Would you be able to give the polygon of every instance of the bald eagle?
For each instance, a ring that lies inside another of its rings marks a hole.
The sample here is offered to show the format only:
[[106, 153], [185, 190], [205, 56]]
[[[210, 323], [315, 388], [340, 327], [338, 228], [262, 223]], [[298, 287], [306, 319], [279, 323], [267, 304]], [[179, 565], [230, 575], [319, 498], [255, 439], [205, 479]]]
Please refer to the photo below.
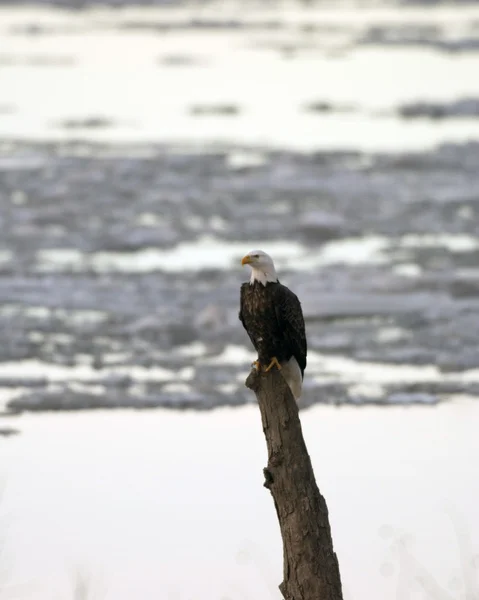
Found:
[[304, 320], [300, 301], [291, 290], [279, 282], [272, 258], [261, 250], [252, 250], [242, 260], [242, 265], [249, 265], [252, 269], [250, 281], [241, 285], [239, 317], [258, 355], [255, 365], [258, 370], [263, 369], [266, 373], [274, 366], [280, 369], [292, 392], [297, 401], [301, 394], [303, 377], [307, 361], [307, 344]]

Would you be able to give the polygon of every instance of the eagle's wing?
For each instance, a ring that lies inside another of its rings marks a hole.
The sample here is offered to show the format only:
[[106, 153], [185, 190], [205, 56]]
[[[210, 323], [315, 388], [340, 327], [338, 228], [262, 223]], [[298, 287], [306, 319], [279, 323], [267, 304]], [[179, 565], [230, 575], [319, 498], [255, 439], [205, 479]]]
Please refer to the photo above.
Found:
[[290, 346], [303, 375], [306, 367], [307, 359], [307, 344], [304, 321], [301, 304], [298, 298], [290, 289], [285, 286], [280, 284], [276, 289], [275, 300], [275, 310], [277, 318], [281, 328], [284, 332], [285, 340]]
[[245, 323], [243, 315], [243, 308], [245, 300], [245, 295], [248, 289], [249, 284], [244, 282], [241, 286], [240, 295], [240, 305], [239, 318], [242, 323], [244, 328], [248, 334], [249, 338], [255, 347], [255, 341], [251, 335]]

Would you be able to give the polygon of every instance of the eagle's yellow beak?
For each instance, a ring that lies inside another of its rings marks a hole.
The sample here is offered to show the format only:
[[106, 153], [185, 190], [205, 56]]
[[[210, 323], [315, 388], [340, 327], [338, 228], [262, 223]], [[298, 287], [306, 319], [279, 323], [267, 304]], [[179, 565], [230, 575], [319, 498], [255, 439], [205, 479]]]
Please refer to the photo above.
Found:
[[242, 266], [246, 265], [251, 263], [251, 257], [249, 255], [245, 255], [247, 256], [244, 256], [241, 262]]

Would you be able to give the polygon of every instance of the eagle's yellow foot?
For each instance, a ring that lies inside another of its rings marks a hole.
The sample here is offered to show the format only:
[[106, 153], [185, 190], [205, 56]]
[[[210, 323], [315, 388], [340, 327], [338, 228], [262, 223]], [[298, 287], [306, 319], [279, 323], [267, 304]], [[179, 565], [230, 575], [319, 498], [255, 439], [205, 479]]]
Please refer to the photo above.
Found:
[[269, 372], [272, 368], [275, 364], [278, 369], [279, 370], [283, 369], [282, 368], [276, 357], [273, 357], [270, 363], [264, 370], [264, 372]]
[[258, 373], [261, 369], [261, 365], [259, 361], [257, 360], [253, 362], [251, 366], [255, 368]]

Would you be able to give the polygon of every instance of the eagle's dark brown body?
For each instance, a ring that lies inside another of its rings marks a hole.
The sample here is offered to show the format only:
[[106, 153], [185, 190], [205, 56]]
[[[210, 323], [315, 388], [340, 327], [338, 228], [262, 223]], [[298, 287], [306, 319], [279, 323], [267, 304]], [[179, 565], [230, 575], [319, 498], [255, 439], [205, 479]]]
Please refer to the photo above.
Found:
[[304, 321], [300, 301], [292, 291], [278, 282], [269, 282], [265, 285], [255, 280], [254, 284], [244, 283], [241, 287], [240, 309], [239, 316], [258, 354], [258, 359], [261, 364], [267, 366], [274, 356], [281, 363], [289, 361], [294, 356], [300, 368], [302, 377], [306, 368], [307, 346]]

